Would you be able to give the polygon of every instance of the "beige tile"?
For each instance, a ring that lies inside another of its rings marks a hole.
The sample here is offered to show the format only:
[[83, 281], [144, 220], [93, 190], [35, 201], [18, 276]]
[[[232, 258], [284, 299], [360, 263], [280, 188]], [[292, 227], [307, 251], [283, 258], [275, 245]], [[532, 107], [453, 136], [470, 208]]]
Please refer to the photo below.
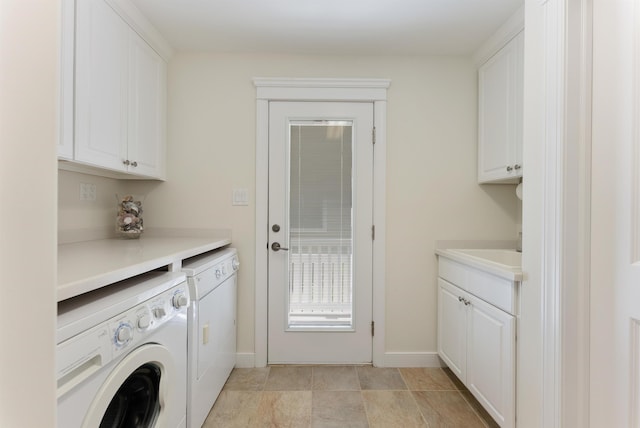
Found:
[[444, 390], [456, 390], [457, 387], [441, 368], [401, 368], [400, 372], [410, 390], [419, 391]]
[[360, 385], [358, 381], [358, 377], [356, 371], [356, 367], [352, 366], [322, 366], [313, 368], [313, 390], [353, 391], [356, 391], [360, 390]]
[[430, 428], [484, 428], [482, 421], [463, 397], [459, 391], [412, 391], [413, 394], [422, 414]]
[[427, 426], [410, 391], [362, 391], [362, 395], [365, 405], [369, 426], [373, 428], [395, 428], [400, 427], [404, 428], [427, 427]]
[[268, 367], [264, 368], [234, 368], [224, 387], [225, 390], [239, 390], [256, 391], [263, 390], [270, 369]]
[[312, 396], [311, 391], [266, 391], [261, 393], [261, 398], [258, 408], [249, 422], [248, 427], [307, 428], [311, 426], [311, 418]]
[[484, 422], [487, 427], [492, 428], [499, 428], [499, 425], [495, 421], [484, 408], [477, 400], [470, 391], [466, 390], [461, 392], [464, 398], [475, 411]]
[[218, 427], [233, 428], [247, 427], [257, 411], [261, 396], [261, 393], [256, 391], [222, 391], [204, 423], [202, 428], [214, 428]]
[[313, 391], [312, 400], [312, 428], [363, 428], [368, 427], [367, 418], [361, 393], [358, 391]]
[[360, 384], [361, 390], [406, 390], [407, 388], [397, 368], [378, 368], [365, 366], [367, 367], [357, 367], [357, 372]]
[[311, 390], [312, 383], [312, 367], [308, 366], [288, 366], [284, 367], [271, 367], [269, 373], [264, 389], [267, 391], [290, 391]]

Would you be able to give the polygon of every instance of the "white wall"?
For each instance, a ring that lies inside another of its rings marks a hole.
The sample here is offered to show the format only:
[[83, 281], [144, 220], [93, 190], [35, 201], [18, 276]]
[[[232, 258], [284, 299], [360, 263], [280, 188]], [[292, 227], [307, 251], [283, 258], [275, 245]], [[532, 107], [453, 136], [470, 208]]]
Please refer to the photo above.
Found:
[[[476, 71], [470, 59], [455, 57], [370, 57], [177, 54], [169, 64], [168, 129], [168, 178], [166, 183], [131, 183], [136, 192], [147, 193], [144, 223], [148, 226], [230, 228], [241, 258], [239, 293], [238, 352], [254, 352], [254, 293], [255, 95], [252, 77], [345, 77], [388, 78], [392, 81], [388, 96], [387, 249], [387, 352], [436, 352], [436, 274], [435, 241], [455, 239], [515, 239], [518, 220], [518, 205], [513, 185], [476, 185]], [[231, 206], [232, 188], [249, 188], [251, 204], [247, 207]]]
[[55, 418], [55, 388], [54, 361], [56, 258], [56, 107], [59, 0], [3, 0], [0, 5], [0, 222], [2, 229], [0, 236], [0, 288], [2, 307], [0, 313], [0, 427], [51, 427]]
[[[92, 230], [107, 231], [111, 233], [115, 232], [116, 201], [116, 193], [125, 193], [129, 186], [129, 181], [120, 180], [60, 170], [58, 174], [59, 191], [58, 196], [58, 228], [60, 236], [64, 237], [68, 232], [81, 230], [88, 231]], [[80, 200], [80, 183], [96, 185], [96, 201]]]

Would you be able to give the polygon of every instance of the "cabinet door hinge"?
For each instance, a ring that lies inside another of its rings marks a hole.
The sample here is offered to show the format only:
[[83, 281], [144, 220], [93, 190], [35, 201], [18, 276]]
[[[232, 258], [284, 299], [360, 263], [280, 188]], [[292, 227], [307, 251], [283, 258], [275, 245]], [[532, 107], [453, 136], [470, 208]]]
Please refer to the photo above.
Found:
[[375, 331], [375, 322], [373, 321], [371, 321], [371, 335], [373, 338]]
[[376, 140], [376, 128], [375, 125], [372, 129], [372, 144], [374, 144], [375, 146]]
[[371, 230], [372, 241], [373, 240], [375, 240], [375, 225], [372, 225]]

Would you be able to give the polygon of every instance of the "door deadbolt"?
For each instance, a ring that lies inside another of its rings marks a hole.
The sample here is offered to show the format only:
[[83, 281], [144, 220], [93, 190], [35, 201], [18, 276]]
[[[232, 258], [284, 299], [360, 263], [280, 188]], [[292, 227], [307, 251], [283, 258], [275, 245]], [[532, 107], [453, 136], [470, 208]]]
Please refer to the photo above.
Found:
[[272, 231], [275, 232], [279, 232], [280, 230], [280, 226], [278, 224], [274, 224], [272, 227]]

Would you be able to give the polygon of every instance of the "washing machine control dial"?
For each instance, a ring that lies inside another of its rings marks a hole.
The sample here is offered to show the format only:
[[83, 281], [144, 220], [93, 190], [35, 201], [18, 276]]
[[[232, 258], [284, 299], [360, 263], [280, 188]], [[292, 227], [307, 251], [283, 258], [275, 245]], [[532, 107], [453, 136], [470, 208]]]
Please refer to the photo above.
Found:
[[153, 314], [156, 319], [160, 319], [164, 317], [166, 314], [165, 308], [163, 307], [157, 307], [152, 309]]
[[178, 292], [173, 296], [172, 300], [172, 304], [175, 309], [179, 309], [188, 305], [188, 298], [182, 292]]
[[138, 317], [137, 323], [137, 327], [142, 330], [146, 329], [150, 326], [151, 322], [151, 317], [146, 312]]
[[217, 270], [216, 268], [215, 275], [218, 280], [222, 275], [222, 273], [220, 269], [218, 268]]
[[127, 323], [122, 323], [116, 329], [114, 338], [117, 345], [121, 346], [127, 344], [133, 337], [133, 329], [131, 325]]
[[239, 266], [239, 262], [238, 259], [234, 258], [232, 261], [232, 267], [234, 271], [238, 270]]

